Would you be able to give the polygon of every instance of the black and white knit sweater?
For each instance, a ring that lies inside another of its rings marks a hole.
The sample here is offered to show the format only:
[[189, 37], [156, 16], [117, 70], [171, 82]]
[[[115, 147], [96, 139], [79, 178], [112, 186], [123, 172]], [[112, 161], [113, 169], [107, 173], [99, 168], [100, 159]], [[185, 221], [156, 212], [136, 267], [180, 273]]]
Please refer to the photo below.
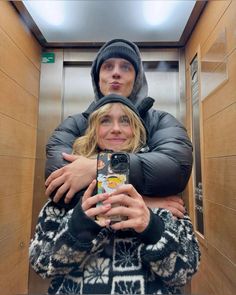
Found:
[[132, 230], [122, 231], [115, 231], [109, 228], [103, 228], [85, 215], [79, 203], [75, 208], [68, 211], [56, 207], [50, 200], [41, 211], [36, 229], [35, 235], [30, 244], [30, 262], [35, 271], [44, 278], [52, 278], [51, 284], [48, 291], [49, 294], [180, 294], [180, 289], [197, 270], [199, 263], [200, 255], [198, 243], [194, 234], [191, 222], [186, 214], [183, 219], [175, 219], [169, 211], [162, 209], [155, 209], [151, 211], [151, 217], [149, 225], [143, 233], [139, 234]]

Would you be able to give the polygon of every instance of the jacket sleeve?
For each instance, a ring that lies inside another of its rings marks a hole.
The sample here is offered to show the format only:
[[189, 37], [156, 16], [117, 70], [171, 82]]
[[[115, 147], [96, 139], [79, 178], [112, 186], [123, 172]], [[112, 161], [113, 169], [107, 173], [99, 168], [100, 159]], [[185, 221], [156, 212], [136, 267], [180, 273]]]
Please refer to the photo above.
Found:
[[170, 212], [164, 209], [153, 209], [154, 215], [152, 218], [158, 217], [158, 219], [162, 219], [164, 225], [164, 229], [160, 238], [157, 242], [151, 244], [146, 240], [149, 244], [145, 243], [142, 243], [141, 255], [143, 263], [149, 265], [153, 273], [159, 278], [169, 286], [180, 287], [184, 286], [197, 270], [199, 266], [200, 258], [200, 252], [198, 242], [194, 232], [190, 218], [187, 214], [181, 219], [174, 218]]
[[77, 114], [69, 117], [60, 124], [54, 131], [50, 137], [46, 146], [46, 157], [47, 157], [45, 169], [45, 179], [54, 171], [68, 164], [68, 162], [64, 160], [62, 156], [62, 152], [65, 152], [71, 154], [73, 144], [76, 139], [83, 134], [86, 128], [87, 124], [87, 119], [81, 114]]
[[102, 250], [107, 238], [106, 231], [96, 223], [85, 215], [79, 203], [74, 209], [67, 211], [65, 209], [56, 207], [50, 200], [43, 208], [40, 213], [34, 236], [30, 243], [29, 252], [30, 263], [34, 270], [43, 278], [48, 278], [59, 275], [67, 274], [74, 269], [83, 268], [84, 264], [90, 255], [95, 255]]
[[183, 191], [189, 179], [191, 173], [193, 160], [192, 153], [192, 144], [183, 125], [179, 122], [171, 115], [167, 113], [154, 110], [148, 114], [145, 120], [149, 130], [149, 138], [148, 143], [149, 151], [145, 153], [130, 154], [130, 181], [141, 194], [149, 196], [165, 196], [177, 194]]

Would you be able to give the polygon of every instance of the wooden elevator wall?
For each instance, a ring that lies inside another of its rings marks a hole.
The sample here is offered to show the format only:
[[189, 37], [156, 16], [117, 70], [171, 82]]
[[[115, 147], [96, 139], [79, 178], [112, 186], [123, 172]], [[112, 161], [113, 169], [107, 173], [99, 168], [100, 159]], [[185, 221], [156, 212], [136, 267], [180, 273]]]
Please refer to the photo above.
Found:
[[35, 162], [38, 108], [38, 97], [40, 74], [40, 63], [41, 47], [29, 31], [23, 24], [15, 10], [8, 1], [0, 1], [0, 116], [0, 135], [1, 139], [0, 150], [0, 262], [0, 286], [1, 294], [9, 295], [18, 294], [24, 294], [28, 293], [28, 247], [31, 227], [34, 173]]

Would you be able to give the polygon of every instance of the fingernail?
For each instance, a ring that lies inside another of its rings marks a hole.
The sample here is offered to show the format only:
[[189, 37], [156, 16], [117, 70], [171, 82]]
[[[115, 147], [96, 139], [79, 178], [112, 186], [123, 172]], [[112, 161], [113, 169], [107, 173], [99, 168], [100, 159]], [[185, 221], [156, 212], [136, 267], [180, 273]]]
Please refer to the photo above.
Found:
[[107, 228], [110, 224], [111, 222], [111, 220], [110, 219], [106, 219], [105, 222]]
[[112, 204], [108, 201], [110, 200], [103, 200], [103, 204], [105, 205], [108, 204]]

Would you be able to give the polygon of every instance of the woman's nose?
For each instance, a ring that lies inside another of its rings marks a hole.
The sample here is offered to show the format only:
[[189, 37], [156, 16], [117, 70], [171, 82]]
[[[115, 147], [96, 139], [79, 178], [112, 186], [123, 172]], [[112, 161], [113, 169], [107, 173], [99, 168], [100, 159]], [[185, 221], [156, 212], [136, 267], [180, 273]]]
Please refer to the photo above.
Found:
[[119, 133], [121, 132], [121, 130], [119, 122], [113, 122], [112, 128], [112, 132]]

